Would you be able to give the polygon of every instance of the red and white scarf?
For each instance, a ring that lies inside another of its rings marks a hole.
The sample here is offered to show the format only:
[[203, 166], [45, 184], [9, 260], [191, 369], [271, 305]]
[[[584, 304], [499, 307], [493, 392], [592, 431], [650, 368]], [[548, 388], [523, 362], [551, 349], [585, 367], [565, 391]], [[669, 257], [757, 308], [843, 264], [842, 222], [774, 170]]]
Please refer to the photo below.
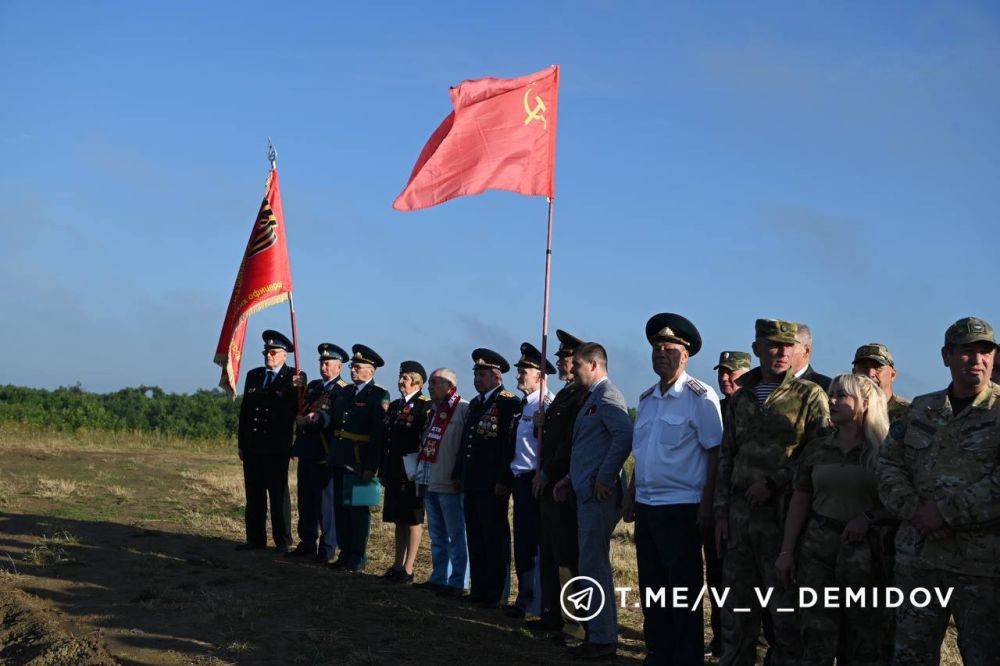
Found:
[[454, 386], [449, 391], [447, 400], [442, 404], [434, 406], [434, 413], [426, 430], [422, 441], [418, 459], [432, 463], [436, 461], [439, 447], [442, 440], [461, 399]]

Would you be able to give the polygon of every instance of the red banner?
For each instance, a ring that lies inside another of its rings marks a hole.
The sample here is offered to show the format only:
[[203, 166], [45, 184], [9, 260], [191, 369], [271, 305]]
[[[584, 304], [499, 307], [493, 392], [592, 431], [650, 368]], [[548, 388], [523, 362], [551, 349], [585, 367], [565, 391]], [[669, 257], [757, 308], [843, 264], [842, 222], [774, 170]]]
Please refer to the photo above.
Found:
[[454, 110], [439, 126], [421, 152], [406, 187], [393, 203], [395, 210], [408, 211], [429, 207], [460, 196], [479, 194], [488, 189], [507, 190], [527, 195], [554, 196], [554, 168], [557, 121], [559, 67], [554, 66], [530, 75], [513, 79], [486, 78], [465, 81], [450, 90]]
[[236, 395], [248, 317], [265, 308], [285, 301], [292, 290], [292, 280], [279, 187], [278, 172], [273, 168], [267, 182], [265, 195], [251, 233], [236, 279], [213, 362], [223, 367], [220, 386]]

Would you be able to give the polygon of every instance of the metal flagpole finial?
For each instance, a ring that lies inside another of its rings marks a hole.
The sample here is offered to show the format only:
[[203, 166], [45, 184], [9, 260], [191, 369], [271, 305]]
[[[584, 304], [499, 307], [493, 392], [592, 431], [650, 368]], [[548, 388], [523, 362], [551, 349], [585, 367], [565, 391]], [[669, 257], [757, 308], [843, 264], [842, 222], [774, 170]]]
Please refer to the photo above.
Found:
[[276, 168], [276, 161], [277, 153], [273, 143], [270, 136], [268, 138], [268, 142], [267, 157], [270, 162], [272, 169]]

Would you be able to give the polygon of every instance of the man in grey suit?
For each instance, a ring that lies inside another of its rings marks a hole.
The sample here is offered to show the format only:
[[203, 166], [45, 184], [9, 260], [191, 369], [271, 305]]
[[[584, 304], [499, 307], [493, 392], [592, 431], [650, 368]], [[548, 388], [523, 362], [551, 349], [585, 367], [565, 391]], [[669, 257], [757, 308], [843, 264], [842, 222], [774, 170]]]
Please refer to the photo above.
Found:
[[593, 590], [590, 609], [596, 609], [603, 598], [603, 608], [589, 620], [587, 641], [571, 649], [575, 658], [590, 660], [613, 658], [617, 649], [618, 633], [616, 608], [617, 598], [614, 588], [610, 558], [610, 542], [614, 528], [620, 519], [622, 494], [621, 473], [623, 465], [631, 450], [633, 427], [622, 392], [607, 378], [607, 353], [599, 343], [585, 343], [574, 354], [573, 371], [578, 383], [590, 393], [579, 412], [574, 425], [570, 474], [552, 489], [556, 500], [566, 499], [571, 488], [578, 501], [579, 575], [588, 577], [599, 583], [601, 590]]

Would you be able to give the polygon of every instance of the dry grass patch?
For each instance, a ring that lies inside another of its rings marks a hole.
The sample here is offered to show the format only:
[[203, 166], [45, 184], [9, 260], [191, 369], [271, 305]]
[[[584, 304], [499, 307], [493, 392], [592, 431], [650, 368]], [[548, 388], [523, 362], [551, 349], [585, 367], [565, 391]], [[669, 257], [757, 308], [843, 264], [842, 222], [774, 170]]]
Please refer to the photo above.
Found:
[[52, 500], [63, 500], [68, 499], [78, 491], [80, 485], [75, 480], [41, 477], [36, 478], [35, 488], [32, 493], [35, 497]]

